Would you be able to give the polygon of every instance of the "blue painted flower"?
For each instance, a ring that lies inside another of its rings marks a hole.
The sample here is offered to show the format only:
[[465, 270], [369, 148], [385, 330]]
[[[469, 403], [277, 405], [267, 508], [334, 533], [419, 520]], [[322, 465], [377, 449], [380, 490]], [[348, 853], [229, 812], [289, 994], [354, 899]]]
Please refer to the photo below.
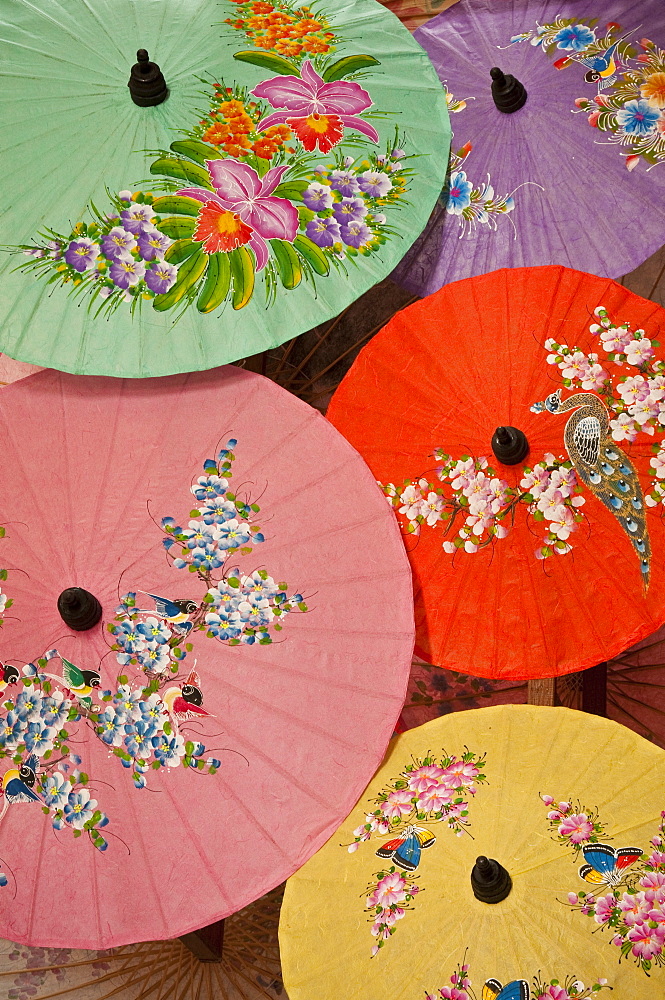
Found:
[[220, 549], [224, 550], [229, 548], [233, 548], [246, 545], [252, 537], [249, 524], [240, 522], [236, 518], [226, 521], [224, 524], [217, 526], [217, 543]]
[[44, 777], [41, 782], [41, 789], [44, 799], [45, 804], [50, 807], [60, 809], [64, 808], [67, 802], [71, 787], [69, 780], [59, 771], [57, 771]]
[[54, 726], [58, 729], [60, 729], [68, 717], [70, 707], [72, 703], [63, 697], [60, 692], [57, 692], [55, 697], [45, 697], [43, 700], [41, 716], [44, 723], [49, 726]]
[[449, 187], [446, 211], [450, 214], [460, 215], [464, 209], [470, 205], [471, 201], [471, 193], [473, 189], [472, 183], [467, 180], [467, 176], [465, 172], [460, 170], [453, 173], [449, 179]]
[[113, 627], [112, 632], [116, 642], [126, 654], [132, 655], [145, 646], [145, 637], [139, 632], [135, 622], [125, 621]]
[[336, 190], [345, 197], [352, 197], [359, 189], [359, 185], [356, 176], [352, 170], [338, 170], [331, 172], [331, 187]]
[[368, 170], [359, 175], [358, 181], [360, 189], [373, 198], [384, 197], [392, 188], [393, 184], [388, 174], [382, 171]]
[[69, 793], [67, 803], [64, 808], [64, 817], [65, 821], [76, 829], [83, 829], [86, 822], [92, 819], [97, 805], [97, 801], [91, 798], [89, 792], [85, 787], [77, 791], [73, 791]]
[[184, 529], [182, 533], [186, 540], [185, 543], [188, 549], [193, 549], [199, 547], [205, 548], [207, 546], [213, 544], [216, 540], [217, 530], [215, 526], [207, 525], [201, 521], [193, 520], [189, 522], [188, 528]]
[[317, 182], [312, 182], [303, 193], [303, 201], [307, 208], [316, 212], [328, 210], [332, 207], [333, 201], [329, 187]]
[[107, 234], [102, 237], [101, 244], [102, 251], [107, 258], [114, 259], [120, 256], [127, 256], [132, 250], [136, 248], [136, 241], [132, 233], [127, 231], [121, 227], [115, 227]]
[[123, 710], [130, 719], [134, 720], [140, 717], [139, 703], [142, 699], [142, 689], [133, 690], [129, 685], [121, 685], [113, 698], [113, 703], [117, 709]]
[[54, 740], [57, 734], [57, 730], [53, 727], [43, 726], [41, 722], [29, 723], [28, 730], [24, 737], [24, 742], [27, 750], [39, 756], [43, 756], [48, 751], [52, 750], [54, 746]]
[[217, 613], [208, 613], [205, 620], [208, 629], [212, 635], [221, 639], [225, 640], [236, 638], [241, 634], [243, 626], [240, 618], [240, 614], [236, 611], [228, 612], [220, 609]]
[[228, 480], [217, 475], [200, 476], [195, 484], [191, 487], [191, 491], [197, 499], [202, 501], [211, 498], [224, 495], [228, 486]]
[[40, 721], [43, 705], [43, 700], [41, 695], [32, 688], [30, 688], [19, 693], [15, 701], [15, 710], [19, 717], [28, 722], [36, 722]]
[[152, 616], [147, 618], [136, 626], [136, 631], [144, 637], [150, 642], [158, 644], [163, 644], [168, 642], [172, 635], [171, 631], [166, 623], [161, 619]]
[[344, 243], [355, 248], [365, 245], [372, 237], [372, 231], [365, 223], [359, 220], [352, 220], [341, 228], [341, 236]]
[[154, 227], [145, 227], [139, 233], [137, 237], [137, 247], [141, 258], [145, 261], [162, 260], [165, 252], [168, 249], [172, 242], [169, 238]]
[[256, 628], [270, 624], [274, 617], [274, 612], [270, 606], [267, 598], [253, 603], [245, 601], [239, 605], [238, 610], [242, 621], [246, 622], [249, 627]]
[[344, 225], [352, 221], [361, 221], [367, 214], [368, 210], [362, 198], [344, 198], [341, 202], [337, 203], [333, 206], [333, 214], [336, 220], [340, 225]]
[[120, 709], [114, 706], [107, 706], [104, 712], [100, 714], [96, 731], [104, 743], [110, 746], [119, 747], [122, 743], [125, 733], [125, 726], [128, 720], [128, 716], [124, 709]]
[[137, 653], [137, 660], [138, 664], [142, 669], [159, 674], [164, 672], [169, 666], [171, 662], [170, 651], [170, 646], [163, 644], [155, 644], [149, 643], [147, 648]]
[[0, 887], [3, 887], [7, 886], [8, 882], [7, 875], [6, 877], [5, 873], [0, 871]]
[[142, 721], [151, 723], [156, 726], [158, 730], [162, 729], [165, 722], [168, 721], [168, 712], [166, 706], [158, 693], [153, 693], [139, 703]]
[[646, 99], [635, 99], [627, 102], [624, 107], [616, 112], [616, 118], [624, 133], [629, 135], [642, 136], [654, 131], [656, 123], [661, 116], [660, 109], [653, 107]]
[[176, 281], [177, 275], [177, 268], [173, 265], [163, 260], [161, 260], [146, 269], [143, 275], [144, 281], [148, 288], [156, 294], [164, 294], [169, 291]]
[[237, 512], [235, 503], [231, 501], [225, 500], [222, 496], [218, 496], [207, 499], [204, 506], [201, 509], [204, 523], [208, 525], [213, 524], [221, 524], [235, 517]]
[[[204, 547], [197, 547], [191, 551], [191, 564], [198, 569], [207, 570], [211, 570], [219, 567], [223, 564], [223, 560], [217, 548], [213, 545]], [[178, 566], [178, 561], [174, 560], [174, 565]]]
[[69, 243], [69, 245], [64, 255], [65, 261], [78, 272], [83, 272], [95, 267], [97, 258], [100, 252], [100, 248], [98, 244], [91, 239], [82, 237]]
[[22, 741], [23, 735], [29, 724], [26, 719], [22, 718], [15, 710], [11, 710], [8, 714], [6, 719], [0, 719], [0, 748], [7, 749], [13, 749]]
[[113, 259], [109, 272], [110, 278], [117, 287], [125, 290], [137, 284], [144, 276], [146, 272], [145, 264], [129, 255], [119, 255]]
[[563, 28], [554, 36], [553, 40], [559, 49], [579, 52], [584, 50], [595, 41], [595, 32], [583, 24], [577, 24]]
[[273, 597], [278, 591], [278, 589], [273, 578], [268, 575], [264, 571], [256, 570], [249, 576], [243, 577], [241, 581], [242, 590], [248, 600], [252, 603], [256, 600], [260, 600]]
[[151, 722], [144, 721], [140, 719], [131, 724], [125, 726], [126, 735], [124, 740], [124, 744], [127, 751], [132, 757], [145, 758], [149, 757], [152, 752], [151, 738], [158, 732], [156, 726]]
[[338, 222], [333, 218], [327, 217], [325, 218], [318, 218], [308, 221], [306, 228], [306, 236], [320, 247], [330, 247], [335, 243], [340, 241], [341, 237], [340, 228]]
[[178, 766], [180, 763], [180, 759], [185, 753], [185, 742], [182, 736], [178, 735], [169, 736], [162, 734], [152, 738], [152, 745], [155, 758], [164, 766]]

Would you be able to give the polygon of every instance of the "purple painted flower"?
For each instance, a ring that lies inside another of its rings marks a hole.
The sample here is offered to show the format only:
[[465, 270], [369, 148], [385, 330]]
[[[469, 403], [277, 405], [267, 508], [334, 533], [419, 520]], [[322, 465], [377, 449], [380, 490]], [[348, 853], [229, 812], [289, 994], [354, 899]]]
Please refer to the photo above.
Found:
[[353, 220], [341, 228], [341, 236], [343, 241], [346, 245], [358, 248], [368, 242], [372, 237], [372, 232], [366, 224], [359, 220]]
[[333, 213], [336, 220], [341, 225], [345, 225], [352, 221], [362, 221], [368, 210], [363, 200], [359, 198], [352, 199], [346, 198], [339, 203], [334, 204], [333, 209]]
[[172, 242], [167, 236], [155, 228], [146, 226], [137, 236], [138, 251], [144, 261], [161, 260], [165, 252]]
[[341, 240], [341, 234], [340, 227], [337, 221], [333, 218], [319, 218], [309, 221], [306, 228], [306, 236], [320, 247], [329, 247]]
[[177, 191], [178, 195], [190, 197], [204, 203], [202, 211], [214, 209], [234, 213], [251, 231], [248, 241], [255, 254], [257, 271], [262, 270], [268, 261], [267, 239], [275, 238], [293, 242], [297, 234], [299, 222], [298, 212], [289, 200], [271, 195], [289, 168], [285, 165], [273, 167], [261, 178], [255, 170], [247, 164], [230, 158], [205, 161], [214, 191], [201, 188], [190, 188]]
[[110, 232], [102, 237], [101, 244], [101, 248], [104, 255], [109, 259], [113, 259], [123, 254], [127, 254], [136, 248], [136, 241], [131, 233], [120, 227], [114, 227]]
[[145, 283], [149, 289], [157, 294], [163, 294], [169, 290], [175, 282], [177, 275], [177, 268], [165, 261], [159, 261], [157, 264], [146, 269], [144, 276]]
[[333, 207], [333, 202], [329, 187], [317, 182], [312, 182], [303, 194], [303, 201], [307, 208], [313, 211], [324, 211]]
[[132, 257], [127, 255], [116, 257], [113, 261], [109, 270], [109, 274], [115, 285], [120, 288], [126, 289], [137, 284], [140, 279], [144, 277], [146, 270], [145, 265], [142, 261], [136, 260]]
[[70, 242], [64, 256], [66, 263], [79, 272], [83, 272], [95, 266], [95, 261], [99, 254], [100, 250], [99, 245], [89, 238], [81, 238]]
[[661, 116], [661, 112], [646, 100], [640, 99], [628, 101], [616, 114], [616, 119], [624, 133], [638, 137], [646, 135], [654, 130], [657, 122]]
[[385, 196], [391, 189], [393, 185], [391, 179], [385, 172], [368, 170], [359, 175], [358, 182], [360, 189], [372, 197], [376, 198]]
[[342, 139], [345, 127], [362, 133], [375, 143], [380, 142], [376, 129], [358, 114], [373, 104], [368, 92], [355, 82], [343, 80], [326, 83], [315, 70], [313, 64], [308, 58], [301, 65], [301, 77], [281, 75], [261, 83], [250, 92], [260, 99], [266, 99], [273, 108], [282, 108], [287, 110], [275, 112], [262, 119], [257, 126], [257, 130], [262, 131], [280, 124], [288, 124], [297, 135], [306, 150], [312, 151], [317, 147], [324, 153]]
[[344, 197], [351, 197], [359, 191], [359, 186], [357, 178], [352, 170], [334, 170], [331, 175], [331, 187], [336, 190]]
[[124, 229], [132, 233], [137, 234], [141, 232], [147, 226], [152, 226], [156, 214], [152, 207], [146, 204], [133, 203], [129, 208], [121, 212], [121, 218]]

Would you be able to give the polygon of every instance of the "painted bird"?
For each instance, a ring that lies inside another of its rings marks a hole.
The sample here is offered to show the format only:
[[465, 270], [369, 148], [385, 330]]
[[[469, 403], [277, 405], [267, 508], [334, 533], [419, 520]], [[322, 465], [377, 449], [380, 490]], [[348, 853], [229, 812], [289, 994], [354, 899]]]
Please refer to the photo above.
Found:
[[173, 687], [166, 690], [163, 696], [163, 700], [171, 717], [176, 723], [190, 719], [208, 717], [214, 717], [202, 707], [203, 696], [200, 685], [200, 680], [196, 671], [192, 670], [182, 685], [178, 687]]
[[591, 56], [584, 56], [583, 52], [574, 58], [588, 68], [584, 79], [590, 83], [598, 82], [598, 92], [613, 84], [620, 67], [620, 61], [616, 54], [618, 45], [627, 38], [632, 31], [622, 36], [605, 51]]
[[638, 555], [645, 590], [649, 587], [651, 550], [643, 494], [636, 469], [628, 457], [611, 438], [608, 411], [598, 396], [587, 392], [576, 393], [562, 402], [560, 388], [542, 401], [531, 406], [532, 412], [541, 412], [545, 409], [552, 413], [562, 413], [574, 410], [564, 428], [564, 444], [577, 474], [599, 500], [615, 515]]
[[0, 693], [9, 685], [17, 682], [20, 678], [20, 674], [17, 668], [9, 664], [0, 663], [0, 667], [2, 668], [2, 680], [0, 680]]
[[101, 681], [101, 676], [98, 671], [81, 669], [60, 655], [57, 650], [49, 650], [44, 658], [48, 660], [58, 656], [61, 660], [63, 673], [62, 678], [55, 675], [45, 674], [50, 679], [60, 682], [64, 681], [67, 687], [83, 707], [88, 709], [92, 708], [92, 700], [90, 696], [95, 688], [99, 688]]
[[482, 991], [482, 1000], [529, 1000], [530, 993], [527, 981], [523, 980], [515, 980], [503, 986], [497, 979], [490, 979], [485, 982]]
[[18, 802], [42, 802], [42, 798], [34, 790], [39, 761], [35, 755], [30, 755], [21, 765], [20, 769], [9, 769], [2, 778], [2, 789], [4, 796], [3, 806], [0, 815], [1, 820], [10, 804]]
[[175, 626], [176, 630], [185, 636], [194, 625], [189, 621], [190, 616], [199, 609], [199, 605], [194, 601], [185, 599], [171, 600], [146, 592], [138, 591], [146, 596], [150, 596], [155, 602], [155, 611], [137, 609], [138, 613], [156, 614]]

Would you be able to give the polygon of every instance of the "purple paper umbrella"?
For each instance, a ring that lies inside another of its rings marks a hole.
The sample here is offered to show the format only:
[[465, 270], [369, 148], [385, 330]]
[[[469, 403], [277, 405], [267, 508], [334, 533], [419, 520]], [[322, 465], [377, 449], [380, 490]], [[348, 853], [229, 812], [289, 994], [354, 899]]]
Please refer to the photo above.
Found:
[[[427, 228], [393, 274], [396, 281], [417, 294], [430, 294], [449, 282], [505, 267], [559, 264], [614, 279], [634, 269], [665, 242], [665, 0], [462, 0], [414, 32], [445, 84], [454, 132], [447, 182]], [[520, 107], [520, 87], [509, 79], [513, 76], [526, 89], [526, 102]], [[499, 104], [518, 106], [517, 111], [501, 111], [493, 98], [493, 88]]]

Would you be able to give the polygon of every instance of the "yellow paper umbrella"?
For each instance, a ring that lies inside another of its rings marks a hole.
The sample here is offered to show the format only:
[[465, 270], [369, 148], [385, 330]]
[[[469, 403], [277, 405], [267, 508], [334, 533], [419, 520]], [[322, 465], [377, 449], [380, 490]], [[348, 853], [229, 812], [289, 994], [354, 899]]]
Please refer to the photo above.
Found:
[[555, 1000], [606, 995], [614, 1000], [650, 1000], [665, 995], [665, 847], [665, 753], [617, 723], [564, 708], [506, 705], [448, 715], [395, 738], [381, 767], [352, 813], [325, 846], [288, 882], [280, 921], [280, 942], [285, 986], [291, 1000], [420, 1000], [424, 993], [431, 1000]]

